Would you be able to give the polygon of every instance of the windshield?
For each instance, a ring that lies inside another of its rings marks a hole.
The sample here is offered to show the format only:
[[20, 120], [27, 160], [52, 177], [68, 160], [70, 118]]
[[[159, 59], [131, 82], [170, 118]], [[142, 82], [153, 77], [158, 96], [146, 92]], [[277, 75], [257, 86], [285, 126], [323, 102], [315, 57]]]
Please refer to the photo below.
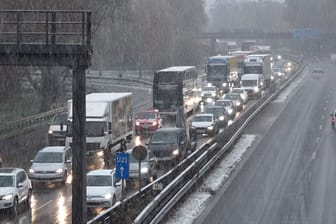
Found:
[[208, 75], [215, 75], [219, 74], [223, 75], [227, 74], [227, 66], [225, 65], [208, 65], [207, 70], [208, 68]]
[[[89, 121], [87, 122], [86, 123], [86, 131], [87, 137], [100, 137], [104, 136], [104, 132], [108, 131], [107, 130], [107, 125], [105, 121]], [[67, 128], [67, 136], [70, 137], [72, 136], [72, 122], [69, 122]]]
[[203, 91], [216, 91], [216, 87], [214, 86], [205, 86], [204, 88], [203, 86]]
[[217, 105], [220, 106], [231, 106], [231, 105], [230, 101], [216, 101], [215, 103], [216, 107]]
[[244, 73], [247, 74], [263, 74], [263, 70], [262, 66], [244, 66]]
[[230, 95], [232, 94], [228, 95], [230, 94], [224, 96], [226, 97], [223, 98], [228, 99], [235, 100], [239, 98], [239, 96], [237, 95]]
[[140, 113], [136, 116], [140, 119], [155, 119], [156, 115], [155, 117], [155, 113], [151, 113], [149, 112], [147, 113]]
[[63, 153], [59, 152], [39, 152], [36, 156], [34, 160], [35, 163], [62, 163], [63, 161]]
[[242, 80], [242, 86], [247, 87], [252, 87], [257, 86], [257, 80]]
[[0, 176], [0, 187], [13, 187], [14, 185], [14, 181], [13, 176]]
[[224, 113], [224, 108], [218, 107], [209, 107], [211, 108], [206, 108], [206, 113], [210, 113], [215, 115], [216, 117], [219, 116], [223, 115]]
[[152, 136], [151, 140], [151, 144], [177, 144], [178, 142], [178, 133], [176, 132], [155, 132]]
[[235, 93], [243, 93], [245, 91], [241, 89], [233, 89], [232, 92]]
[[212, 116], [196, 116], [193, 118], [193, 122], [212, 122]]
[[67, 122], [67, 114], [61, 114], [56, 116], [55, 115], [54, 119], [53, 119], [51, 124], [54, 125], [66, 124]]
[[183, 96], [182, 89], [175, 85], [171, 86], [158, 86], [157, 88], [153, 89], [153, 106], [154, 108], [159, 110], [160, 111], [176, 111], [177, 107], [183, 105]]
[[87, 178], [87, 186], [112, 186], [112, 177], [108, 175], [88, 175]]

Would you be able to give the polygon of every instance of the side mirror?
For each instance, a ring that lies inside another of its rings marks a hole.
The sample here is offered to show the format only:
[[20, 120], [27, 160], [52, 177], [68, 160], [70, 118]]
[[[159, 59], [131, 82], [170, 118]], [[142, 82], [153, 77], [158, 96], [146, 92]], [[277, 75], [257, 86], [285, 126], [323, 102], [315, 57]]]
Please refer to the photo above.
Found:
[[145, 142], [145, 145], [148, 146], [149, 144], [149, 142]]
[[121, 186], [121, 182], [120, 181], [115, 183], [114, 184], [115, 187], [120, 187]]
[[185, 143], [185, 141], [181, 141], [181, 145], [184, 145]]
[[31, 163], [35, 162], [33, 161], [35, 160], [30, 160]]
[[73, 160], [69, 159], [65, 162], [67, 163], [71, 163], [72, 161]]
[[19, 183], [18, 182], [17, 187], [22, 188], [23, 187], [23, 183]]

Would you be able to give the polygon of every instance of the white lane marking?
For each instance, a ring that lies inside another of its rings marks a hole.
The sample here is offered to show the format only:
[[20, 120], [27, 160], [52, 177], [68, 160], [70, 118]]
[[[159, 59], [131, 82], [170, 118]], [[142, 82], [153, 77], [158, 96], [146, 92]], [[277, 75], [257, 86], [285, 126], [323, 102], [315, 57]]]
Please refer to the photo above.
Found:
[[320, 141], [320, 137], [317, 137], [317, 143], [321, 142]]
[[49, 201], [37, 208], [36, 207], [35, 211], [41, 210], [40, 209], [45, 207], [49, 204], [53, 202], [53, 200], [49, 200]]
[[321, 131], [322, 129], [322, 125], [321, 124], [319, 128], [320, 128]]
[[313, 161], [316, 157], [316, 154], [318, 153], [314, 152], [312, 155], [312, 159]]
[[323, 114], [322, 117], [323, 121], [325, 118], [325, 116]]

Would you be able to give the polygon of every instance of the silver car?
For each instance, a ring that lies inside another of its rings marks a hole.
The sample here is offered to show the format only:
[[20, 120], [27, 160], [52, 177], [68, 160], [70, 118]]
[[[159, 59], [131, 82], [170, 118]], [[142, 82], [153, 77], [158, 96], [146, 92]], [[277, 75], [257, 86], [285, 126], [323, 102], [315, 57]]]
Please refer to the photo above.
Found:
[[93, 207], [104, 208], [113, 206], [118, 200], [121, 200], [122, 194], [122, 190], [121, 186], [122, 184], [120, 179], [116, 178], [115, 169], [101, 169], [99, 170], [93, 170], [87, 173], [87, 188], [86, 186], [87, 194], [87, 206], [91, 208]]
[[242, 101], [243, 99], [243, 104], [246, 104], [248, 101], [248, 95], [247, 91], [246, 91], [242, 88], [233, 88], [232, 91], [232, 93], [236, 93], [240, 94]]
[[51, 182], [60, 182], [63, 184], [65, 184], [69, 175], [71, 175], [72, 171], [72, 157], [71, 148], [66, 146], [49, 146], [40, 150], [32, 161], [32, 165], [29, 171], [29, 177], [33, 183], [42, 182], [48, 183]]
[[[154, 155], [150, 150], [147, 150], [147, 156], [145, 160], [141, 161], [141, 171], [140, 169], [141, 175], [141, 180], [144, 180], [148, 182], [152, 182], [157, 176], [159, 164], [157, 159]], [[130, 149], [125, 152], [129, 154], [129, 176], [130, 180], [138, 180], [139, 176], [139, 161], [135, 159], [132, 153], [133, 149]]]
[[32, 191], [32, 187], [31, 182], [27, 176], [26, 172], [20, 168], [0, 168], [0, 210], [5, 209], [10, 209], [11, 215], [14, 218], [17, 214], [17, 209], [20, 204], [25, 204], [26, 208], [29, 209], [31, 200]]

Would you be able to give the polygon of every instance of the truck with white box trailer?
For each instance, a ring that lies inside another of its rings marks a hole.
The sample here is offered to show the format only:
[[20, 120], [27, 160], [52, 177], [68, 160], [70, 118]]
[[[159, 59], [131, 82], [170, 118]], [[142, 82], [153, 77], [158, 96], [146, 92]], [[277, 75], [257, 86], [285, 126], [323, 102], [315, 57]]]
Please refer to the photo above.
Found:
[[252, 55], [248, 55], [245, 57], [244, 70], [244, 74], [259, 74], [263, 75], [263, 78], [265, 83], [263, 83], [264, 88], [270, 88], [271, 86], [271, 82], [273, 75], [271, 65], [271, 55], [269, 54], [250, 54]]
[[[88, 155], [100, 152], [107, 151], [111, 152], [111, 148], [125, 139], [132, 137], [133, 131], [133, 110], [132, 93], [121, 93], [113, 92], [111, 93], [93, 93], [86, 95], [86, 149]], [[68, 100], [68, 124], [66, 140], [66, 145], [71, 146], [72, 142], [72, 115], [73, 111], [72, 104], [72, 100]]]

